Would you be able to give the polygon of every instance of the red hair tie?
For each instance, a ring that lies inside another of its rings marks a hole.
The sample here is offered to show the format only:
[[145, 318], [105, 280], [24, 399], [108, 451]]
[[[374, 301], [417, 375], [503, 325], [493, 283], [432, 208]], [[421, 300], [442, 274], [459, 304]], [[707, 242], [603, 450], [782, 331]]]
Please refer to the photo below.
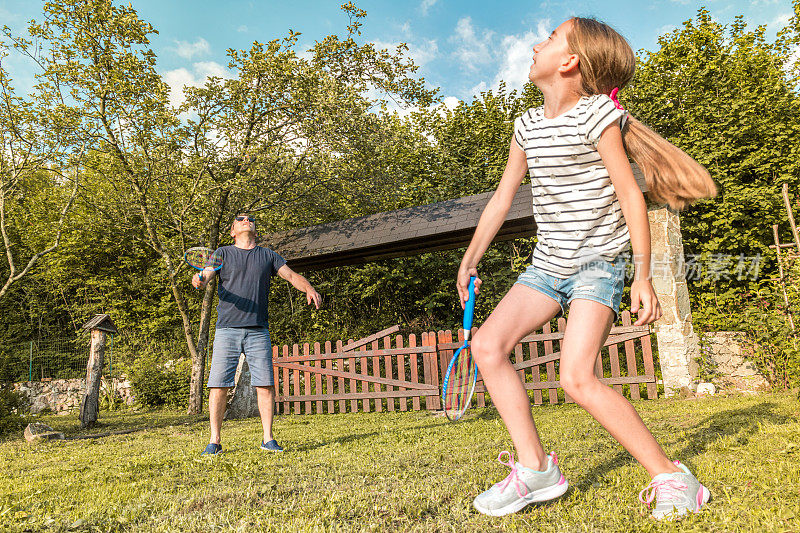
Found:
[[612, 89], [609, 95], [616, 108], [620, 110], [624, 110], [619, 101], [617, 98], [617, 94], [619, 91], [619, 87], [614, 87], [616, 88]]

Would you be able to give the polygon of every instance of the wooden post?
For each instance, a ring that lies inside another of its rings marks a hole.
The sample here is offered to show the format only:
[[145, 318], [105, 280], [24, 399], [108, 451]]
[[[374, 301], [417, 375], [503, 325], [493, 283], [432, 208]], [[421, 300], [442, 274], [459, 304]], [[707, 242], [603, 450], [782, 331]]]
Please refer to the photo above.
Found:
[[[786, 208], [794, 239], [797, 250], [800, 254], [800, 239], [791, 207], [788, 192], [788, 185], [784, 183], [782, 189], [782, 194]], [[776, 245], [778, 245], [777, 237], [776, 239]]]
[[80, 407], [79, 419], [81, 423], [81, 429], [92, 428], [97, 423], [99, 412], [99, 397], [106, 344], [107, 333], [118, 333], [108, 314], [99, 314], [81, 327], [91, 332], [91, 342], [89, 359], [87, 363], [86, 386]]
[[105, 349], [106, 337], [106, 332], [98, 329], [93, 329], [91, 332], [91, 341], [90, 356], [87, 364], [86, 387], [83, 399], [82, 399], [79, 418], [81, 422], [81, 428], [84, 429], [93, 427], [98, 419], [99, 409], [99, 394]]
[[777, 259], [779, 270], [779, 279], [786, 307], [786, 312], [793, 335], [793, 343], [796, 350], [796, 340], [794, 336], [795, 332], [795, 326], [792, 314], [789, 308], [789, 300], [786, 292], [781, 253], [781, 246], [778, 235], [778, 226], [776, 223], [773, 227], [773, 234], [775, 242], [775, 246], [777, 255]]

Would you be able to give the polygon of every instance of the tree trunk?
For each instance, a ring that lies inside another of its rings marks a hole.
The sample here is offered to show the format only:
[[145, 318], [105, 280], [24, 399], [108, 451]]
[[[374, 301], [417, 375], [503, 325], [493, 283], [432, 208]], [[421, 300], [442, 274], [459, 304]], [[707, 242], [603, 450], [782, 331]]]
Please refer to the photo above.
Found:
[[86, 387], [85, 393], [81, 405], [79, 418], [81, 422], [81, 429], [93, 427], [97, 420], [99, 412], [99, 395], [104, 357], [106, 340], [106, 332], [94, 328], [91, 332], [91, 344], [89, 360], [87, 364]]
[[[203, 406], [203, 383], [205, 372], [205, 364], [208, 347], [213, 300], [217, 282], [216, 277], [206, 287], [201, 310], [197, 344], [197, 356], [193, 358], [190, 386], [188, 414], [201, 414]], [[218, 208], [209, 228], [209, 248], [214, 249], [218, 248], [221, 220], [226, 210], [230, 189], [224, 189], [221, 194], [218, 203]]]

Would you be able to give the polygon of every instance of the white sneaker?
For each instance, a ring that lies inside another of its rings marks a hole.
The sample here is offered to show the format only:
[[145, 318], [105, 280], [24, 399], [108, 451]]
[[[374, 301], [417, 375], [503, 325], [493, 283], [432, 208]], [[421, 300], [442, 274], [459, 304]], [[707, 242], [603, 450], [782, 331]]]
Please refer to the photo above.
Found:
[[[473, 505], [480, 513], [495, 516], [501, 516], [516, 512], [520, 510], [531, 503], [548, 501], [559, 497], [567, 491], [569, 484], [557, 466], [558, 462], [557, 456], [554, 452], [547, 456], [547, 468], [543, 471], [536, 471], [513, 461], [513, 455], [507, 451], [502, 451], [498, 457], [499, 462], [511, 468], [511, 472], [506, 478], [475, 498]], [[505, 453], [508, 457], [508, 461], [501, 460]]]
[[639, 501], [649, 506], [655, 498], [656, 504], [652, 511], [653, 518], [660, 520], [664, 519], [668, 520], [680, 517], [689, 512], [699, 512], [702, 506], [710, 500], [710, 492], [691, 473], [687, 467], [676, 460], [675, 465], [681, 468], [681, 472], [659, 474], [653, 478], [649, 485], [639, 493]]

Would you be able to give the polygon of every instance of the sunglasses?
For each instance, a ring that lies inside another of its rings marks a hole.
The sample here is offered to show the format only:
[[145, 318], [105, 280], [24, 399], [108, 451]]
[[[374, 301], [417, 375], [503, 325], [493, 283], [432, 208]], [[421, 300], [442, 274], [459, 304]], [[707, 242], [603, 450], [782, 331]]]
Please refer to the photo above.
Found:
[[235, 219], [237, 221], [242, 221], [247, 220], [250, 222], [255, 222], [255, 221], [254, 217], [248, 216], [236, 216]]

